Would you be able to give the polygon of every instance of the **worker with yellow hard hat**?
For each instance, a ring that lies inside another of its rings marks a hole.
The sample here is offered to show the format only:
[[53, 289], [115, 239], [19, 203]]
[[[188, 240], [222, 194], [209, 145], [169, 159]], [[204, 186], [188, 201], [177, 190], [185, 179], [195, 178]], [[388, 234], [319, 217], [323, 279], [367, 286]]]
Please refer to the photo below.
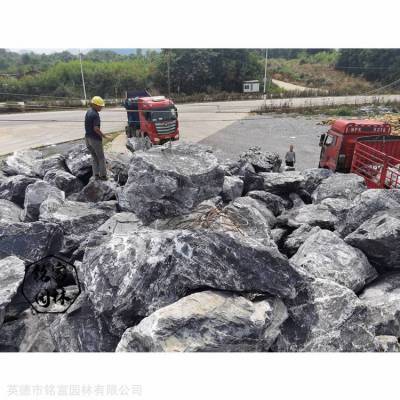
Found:
[[102, 139], [107, 136], [100, 131], [101, 122], [99, 113], [105, 105], [104, 100], [99, 96], [94, 96], [90, 102], [90, 107], [85, 116], [85, 137], [86, 145], [92, 157], [92, 165], [93, 175], [96, 180], [107, 180], [106, 164], [105, 159]]

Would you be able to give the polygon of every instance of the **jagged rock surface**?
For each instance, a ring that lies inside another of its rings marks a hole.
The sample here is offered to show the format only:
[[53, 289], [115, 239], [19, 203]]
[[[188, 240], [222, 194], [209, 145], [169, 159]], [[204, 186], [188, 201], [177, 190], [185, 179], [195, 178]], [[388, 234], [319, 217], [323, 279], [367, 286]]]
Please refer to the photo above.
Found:
[[0, 330], [0, 352], [51, 352], [55, 351], [55, 347], [49, 331], [49, 316], [44, 314], [32, 314], [32, 310], [28, 309], [19, 315], [18, 319], [4, 323]]
[[308, 205], [305, 205], [288, 210], [283, 213], [279, 216], [277, 220], [280, 225], [285, 225], [292, 228], [297, 228], [305, 224], [312, 226], [318, 226], [325, 229], [333, 229], [338, 222], [338, 218], [332, 214], [327, 206], [320, 204], [312, 204]]
[[240, 160], [250, 163], [254, 168], [256, 172], [278, 172], [280, 169], [282, 161], [278, 153], [273, 152], [273, 153], [262, 151], [260, 146], [250, 147], [246, 152], [243, 152], [240, 156]]
[[38, 179], [21, 175], [15, 175], [17, 176], [6, 177], [0, 178], [0, 199], [3, 199], [11, 201], [22, 207], [24, 206], [25, 195], [26, 189], [29, 185], [34, 183], [38, 181]]
[[128, 175], [129, 167], [131, 159], [131, 155], [123, 153], [110, 152], [106, 152], [105, 156], [107, 163], [107, 168], [111, 173], [109, 174], [114, 180], [116, 182], [120, 185], [124, 185], [128, 179]]
[[288, 235], [283, 245], [284, 253], [290, 257], [294, 255], [298, 250], [303, 243], [311, 236], [315, 233], [319, 232], [322, 229], [317, 226], [313, 227], [307, 224], [303, 224], [298, 228], [293, 231], [290, 235]]
[[24, 221], [34, 221], [38, 220], [39, 216], [39, 212], [41, 204], [47, 199], [52, 198], [61, 203], [65, 200], [65, 193], [57, 188], [44, 181], [37, 181], [26, 188], [25, 198], [24, 203], [24, 209], [22, 217]]
[[346, 236], [358, 228], [361, 224], [374, 216], [378, 212], [396, 208], [400, 208], [400, 189], [395, 189], [389, 190], [369, 189], [357, 196], [353, 201], [351, 206], [346, 215], [346, 219], [344, 220], [340, 230], [341, 236]]
[[327, 198], [342, 198], [352, 200], [358, 195], [363, 192], [367, 189], [365, 185], [364, 178], [358, 175], [354, 174], [346, 174], [336, 173], [328, 178], [323, 180], [322, 182], [312, 194], [313, 202], [318, 203]]
[[60, 154], [56, 154], [54, 155], [46, 158], [40, 159], [37, 160], [34, 165], [34, 172], [35, 170], [37, 176], [41, 178], [43, 178], [47, 172], [52, 171], [65, 171], [65, 164], [64, 159], [66, 158]]
[[105, 181], [101, 180], [96, 180], [91, 178], [89, 182], [82, 190], [77, 197], [77, 201], [84, 202], [96, 202], [112, 200], [116, 198], [116, 192], [117, 186], [115, 182], [110, 180]]
[[321, 184], [323, 180], [328, 178], [333, 175], [332, 171], [328, 169], [318, 168], [313, 168], [309, 169], [306, 169], [301, 172], [301, 174], [304, 178], [303, 188], [310, 194], [315, 191], [317, 187]]
[[61, 248], [63, 240], [63, 235], [62, 231], [57, 225], [38, 221], [39, 222], [25, 223], [20, 222], [10, 223], [0, 223], [0, 252], [9, 255], [13, 255], [29, 261], [36, 261], [48, 255], [56, 254]]
[[273, 298], [252, 302], [241, 296], [218, 292], [205, 291], [187, 296], [170, 305], [160, 309], [141, 321], [138, 325], [125, 331], [117, 347], [117, 351], [198, 352], [211, 351], [224, 352], [235, 351], [267, 351], [279, 333], [279, 327], [287, 318], [286, 308], [280, 299]]
[[137, 230], [143, 227], [143, 223], [134, 213], [126, 212], [122, 212], [114, 215], [110, 218], [103, 224], [97, 229], [98, 231], [110, 234], [126, 234]]
[[6, 175], [24, 175], [30, 177], [36, 177], [37, 175], [36, 165], [38, 160], [40, 160], [43, 156], [42, 152], [35, 150], [24, 150], [20, 151], [17, 151], [12, 154], [6, 158], [3, 162], [2, 170], [4, 171]]
[[380, 352], [400, 352], [400, 346], [398, 338], [394, 336], [381, 335], [376, 337], [377, 347], [377, 351]]
[[118, 342], [118, 338], [112, 335], [108, 330], [107, 324], [100, 317], [96, 315], [93, 307], [85, 294], [81, 294], [72, 306], [68, 309], [66, 313], [62, 314], [51, 323], [49, 329], [55, 347], [55, 351], [62, 352], [107, 352], [114, 351]]
[[169, 231], [142, 230], [126, 235], [114, 235], [99, 246], [87, 247], [83, 261], [84, 278], [91, 301], [99, 313], [112, 319], [114, 329], [123, 330], [132, 325], [131, 319], [138, 315], [145, 316], [164, 306], [171, 304], [187, 294], [200, 288], [267, 293], [284, 297], [294, 297], [300, 277], [285, 257], [280, 254], [276, 247], [266, 247], [254, 240], [243, 237], [233, 238], [227, 234], [204, 231]]
[[66, 165], [69, 171], [75, 176], [80, 178], [84, 178], [92, 175], [92, 170], [91, 157], [86, 145], [80, 144], [73, 147], [68, 153], [65, 160]]
[[144, 151], [148, 149], [146, 143], [143, 138], [133, 137], [131, 138], [127, 138], [126, 146], [128, 150], [129, 150], [132, 152], [140, 151]]
[[0, 199], [0, 222], [20, 222], [21, 220], [22, 209], [17, 205], [10, 201], [6, 200]]
[[363, 292], [358, 296], [368, 309], [368, 323], [375, 331], [375, 335], [392, 335], [400, 338], [400, 275], [398, 272], [386, 275], [378, 279], [365, 288]]
[[361, 250], [365, 253], [372, 265], [379, 270], [400, 269], [400, 207], [390, 210], [379, 212], [373, 217], [362, 224], [353, 232], [344, 239], [347, 243]]
[[222, 197], [226, 203], [234, 200], [242, 195], [243, 191], [244, 184], [242, 179], [239, 178], [234, 176], [225, 176], [223, 184]]
[[289, 172], [275, 173], [274, 172], [268, 173], [262, 173], [258, 174], [263, 177], [263, 188], [265, 191], [279, 195], [280, 194], [288, 194], [297, 191], [301, 186], [304, 182], [304, 178], [300, 172], [294, 171], [287, 171]]
[[214, 155], [200, 146], [196, 145], [174, 144], [170, 149], [168, 145], [153, 148], [146, 152], [136, 152], [133, 156], [130, 167], [128, 180], [122, 191], [118, 196], [121, 207], [124, 211], [134, 212], [140, 218], [147, 223], [159, 218], [166, 218], [188, 213], [204, 200], [218, 195], [222, 190], [224, 175], [223, 171]]
[[10, 256], [0, 260], [0, 275], [1, 279], [0, 292], [0, 328], [3, 323], [6, 312], [6, 309], [16, 295], [19, 288], [23, 280], [25, 271], [25, 263], [20, 259], [14, 256]]
[[112, 208], [113, 204], [109, 204], [104, 210], [100, 202], [99, 207], [92, 203], [85, 203], [70, 201], [65, 201], [58, 209], [45, 210], [40, 216], [40, 220], [50, 223], [57, 224], [61, 229], [65, 237], [63, 252], [72, 252], [76, 250], [89, 233], [94, 231], [115, 213]]
[[66, 196], [68, 196], [73, 193], [77, 193], [83, 189], [83, 184], [78, 178], [66, 171], [62, 170], [49, 170], [44, 176], [43, 180], [47, 182], [61, 190], [64, 191]]
[[267, 208], [276, 216], [280, 215], [285, 209], [286, 203], [280, 196], [267, 192], [259, 190], [254, 190], [256, 191], [251, 191], [247, 193], [247, 197], [248, 196], [261, 202], [264, 203]]
[[314, 351], [344, 352], [375, 351], [376, 347], [375, 336], [366, 324], [367, 309], [351, 290], [332, 281], [323, 279], [315, 279], [308, 282], [294, 300], [284, 302], [288, 309], [289, 318], [282, 325], [281, 332], [272, 348], [273, 351], [282, 351], [286, 352], [301, 351], [309, 352]]
[[297, 252], [291, 259], [294, 264], [299, 266], [309, 274], [317, 278], [329, 279], [358, 293], [367, 284], [377, 277], [377, 272], [370, 264], [365, 256], [361, 251], [346, 244], [341, 238], [331, 231], [324, 230], [320, 230], [308, 237], [306, 241], [302, 244]]

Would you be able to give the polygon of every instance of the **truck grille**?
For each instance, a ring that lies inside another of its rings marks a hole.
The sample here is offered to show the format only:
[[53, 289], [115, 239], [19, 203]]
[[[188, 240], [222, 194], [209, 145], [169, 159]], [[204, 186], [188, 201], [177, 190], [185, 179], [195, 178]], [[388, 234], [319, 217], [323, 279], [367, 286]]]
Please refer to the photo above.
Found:
[[164, 122], [155, 122], [155, 126], [158, 134], [170, 134], [175, 132], [176, 128], [176, 121], [168, 121]]

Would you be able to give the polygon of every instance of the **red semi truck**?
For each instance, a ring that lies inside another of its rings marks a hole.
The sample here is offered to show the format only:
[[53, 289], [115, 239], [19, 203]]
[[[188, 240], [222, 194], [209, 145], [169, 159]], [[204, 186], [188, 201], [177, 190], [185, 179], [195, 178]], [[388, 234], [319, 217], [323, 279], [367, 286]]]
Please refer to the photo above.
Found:
[[391, 125], [380, 121], [366, 120], [336, 120], [326, 134], [321, 135], [320, 142], [321, 151], [320, 156], [319, 167], [330, 169], [337, 172], [349, 173], [350, 172], [358, 174], [364, 178], [368, 188], [395, 188], [400, 189], [400, 137], [391, 135]]
[[128, 124], [126, 127], [126, 133], [128, 137], [143, 137], [147, 146], [162, 144], [169, 141], [179, 139], [179, 126], [177, 109], [172, 100], [168, 99], [163, 96], [152, 96], [146, 91], [140, 91], [138, 92], [127, 92], [127, 96], [124, 103], [128, 116]]

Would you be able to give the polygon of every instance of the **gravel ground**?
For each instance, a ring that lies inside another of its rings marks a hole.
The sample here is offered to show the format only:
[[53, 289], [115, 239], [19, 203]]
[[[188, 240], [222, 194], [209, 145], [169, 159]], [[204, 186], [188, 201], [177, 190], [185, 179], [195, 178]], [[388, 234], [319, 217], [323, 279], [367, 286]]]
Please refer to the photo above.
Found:
[[321, 134], [326, 132], [329, 127], [316, 124], [324, 118], [322, 116], [316, 117], [291, 116], [287, 115], [262, 115], [260, 116], [252, 116], [240, 121], [235, 122], [227, 127], [199, 142], [203, 144], [208, 145], [217, 150], [222, 150], [223, 154], [228, 158], [236, 159], [242, 152], [253, 146], [260, 146], [263, 150], [278, 152], [283, 158], [291, 143], [293, 144], [297, 160], [296, 169], [301, 170], [318, 166], [320, 150], [319, 145], [319, 138]]

